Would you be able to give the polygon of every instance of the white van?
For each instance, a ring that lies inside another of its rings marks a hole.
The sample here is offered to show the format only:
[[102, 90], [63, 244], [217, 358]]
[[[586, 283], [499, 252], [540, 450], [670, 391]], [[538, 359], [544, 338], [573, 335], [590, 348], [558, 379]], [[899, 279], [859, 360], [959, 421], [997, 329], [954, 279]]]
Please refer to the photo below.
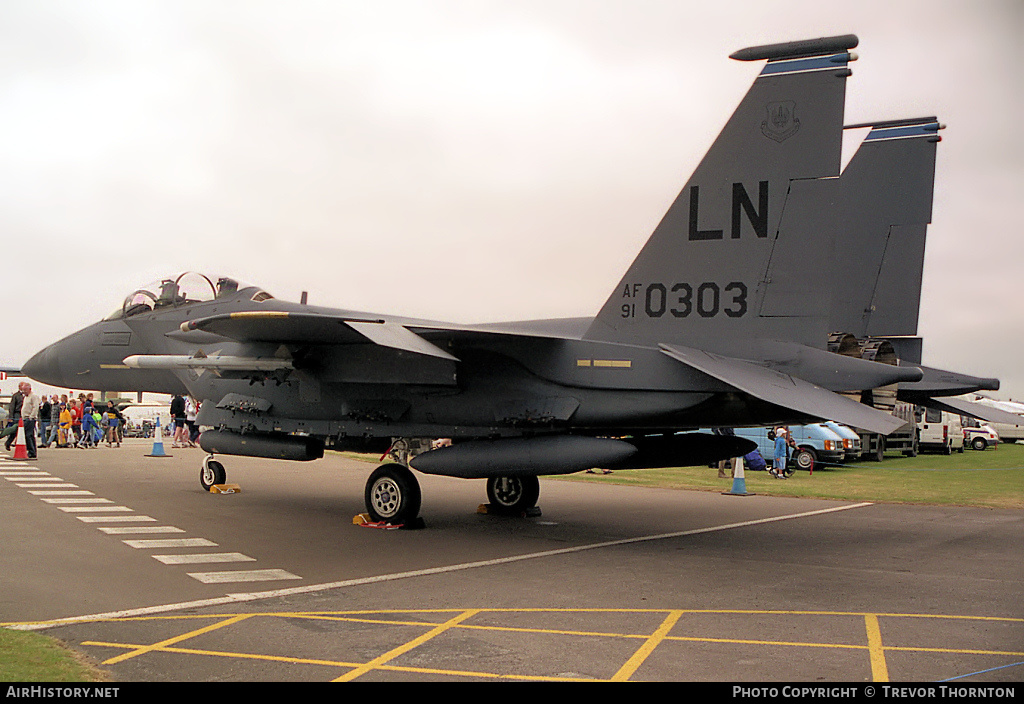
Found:
[[991, 425], [980, 423], [977, 419], [968, 417], [962, 417], [965, 447], [969, 447], [975, 450], [982, 451], [989, 447], [997, 447], [1000, 441], [999, 435]]
[[917, 408], [917, 420], [919, 443], [919, 450], [924, 451], [934, 451], [949, 455], [954, 451], [963, 452], [964, 448], [964, 435], [960, 415], [922, 407]]

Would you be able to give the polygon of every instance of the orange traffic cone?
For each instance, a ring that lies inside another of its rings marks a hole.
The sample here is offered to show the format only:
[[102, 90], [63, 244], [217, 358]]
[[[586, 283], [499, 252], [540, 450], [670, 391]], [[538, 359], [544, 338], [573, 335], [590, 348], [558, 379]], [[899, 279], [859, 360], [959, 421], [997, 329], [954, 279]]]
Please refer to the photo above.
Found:
[[13, 459], [18, 460], [25, 460], [29, 459], [27, 453], [27, 448], [25, 440], [24, 426], [23, 419], [19, 419], [18, 424], [18, 428], [16, 436], [15, 447]]

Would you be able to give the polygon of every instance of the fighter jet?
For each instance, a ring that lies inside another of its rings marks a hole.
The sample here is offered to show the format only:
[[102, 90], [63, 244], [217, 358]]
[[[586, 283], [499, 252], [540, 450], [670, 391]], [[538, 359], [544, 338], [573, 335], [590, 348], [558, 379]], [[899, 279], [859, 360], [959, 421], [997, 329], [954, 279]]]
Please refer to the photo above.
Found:
[[901, 401], [970, 416], [990, 422], [1015, 422], [1010, 413], [953, 396], [981, 390], [997, 390], [1000, 382], [922, 366], [923, 340], [917, 336], [927, 226], [931, 221], [938, 132], [946, 127], [934, 116], [847, 125], [844, 130], [869, 130], [838, 181], [818, 183], [819, 188], [832, 190], [826, 198], [838, 206], [833, 209], [811, 207], [807, 226], [836, 233], [831, 275], [837, 282], [829, 309], [830, 351], [877, 360], [921, 367], [924, 378], [915, 382], [902, 382], [890, 390]]
[[839, 231], [832, 194], [839, 179], [846, 81], [858, 39], [847, 35], [742, 49], [732, 59], [765, 62], [763, 69], [632, 265], [594, 318], [465, 325], [314, 306], [278, 300], [261, 289], [227, 277], [182, 274], [136, 290], [109, 317], [39, 352], [22, 367], [32, 379], [75, 388], [189, 393], [200, 401], [201, 446], [209, 453], [199, 474], [204, 488], [226, 480], [225, 466], [214, 455], [240, 455], [296, 460], [316, 460], [326, 449], [385, 451], [396, 439], [449, 438], [452, 445], [418, 454], [408, 464], [384, 463], [371, 474], [365, 488], [366, 508], [373, 519], [403, 524], [417, 519], [421, 493], [412, 469], [429, 474], [486, 479], [490, 506], [517, 514], [537, 505], [540, 477], [595, 468], [619, 469], [697, 465], [746, 453], [752, 445], [746, 440], [687, 431], [707, 426], [753, 426], [830, 419], [879, 433], [892, 432], [904, 421], [849, 397], [877, 387], [922, 381], [920, 367], [837, 354], [827, 348], [840, 316], [832, 310], [841, 290], [830, 266]]

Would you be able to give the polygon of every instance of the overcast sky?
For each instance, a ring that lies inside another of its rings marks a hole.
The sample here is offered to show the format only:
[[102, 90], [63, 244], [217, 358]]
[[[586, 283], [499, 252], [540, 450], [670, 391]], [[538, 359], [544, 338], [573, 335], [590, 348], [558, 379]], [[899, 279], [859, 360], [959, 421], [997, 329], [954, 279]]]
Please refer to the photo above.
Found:
[[131, 290], [161, 276], [190, 269], [232, 275], [294, 301], [306, 289], [311, 303], [461, 322], [593, 315], [604, 302], [762, 66], [728, 60], [728, 53], [750, 45], [854, 32], [861, 39], [847, 91], [847, 123], [933, 114], [949, 125], [939, 146], [935, 206], [927, 247], [920, 331], [925, 339], [925, 364], [1003, 379], [1002, 397], [1024, 398], [1021, 206], [1022, 170], [1020, 46], [1024, 31], [1024, 4], [1018, 0], [823, 3], [798, 1], [513, 0], [198, 2], [0, 0], [0, 217], [5, 269], [0, 285], [7, 315], [0, 341], [0, 364], [19, 365], [39, 348], [110, 313]]

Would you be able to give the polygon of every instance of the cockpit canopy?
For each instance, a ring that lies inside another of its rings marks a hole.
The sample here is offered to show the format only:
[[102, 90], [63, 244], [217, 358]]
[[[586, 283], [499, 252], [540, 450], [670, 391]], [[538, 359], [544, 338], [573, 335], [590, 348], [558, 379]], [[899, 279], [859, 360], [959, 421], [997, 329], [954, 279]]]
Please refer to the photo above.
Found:
[[174, 277], [161, 279], [136, 290], [127, 296], [122, 306], [106, 317], [107, 320], [126, 318], [168, 307], [176, 307], [235, 296], [239, 292], [251, 289], [252, 293], [250, 300], [260, 302], [272, 299], [272, 295], [258, 288], [229, 277], [221, 276], [211, 276], [194, 272], [186, 272]]

